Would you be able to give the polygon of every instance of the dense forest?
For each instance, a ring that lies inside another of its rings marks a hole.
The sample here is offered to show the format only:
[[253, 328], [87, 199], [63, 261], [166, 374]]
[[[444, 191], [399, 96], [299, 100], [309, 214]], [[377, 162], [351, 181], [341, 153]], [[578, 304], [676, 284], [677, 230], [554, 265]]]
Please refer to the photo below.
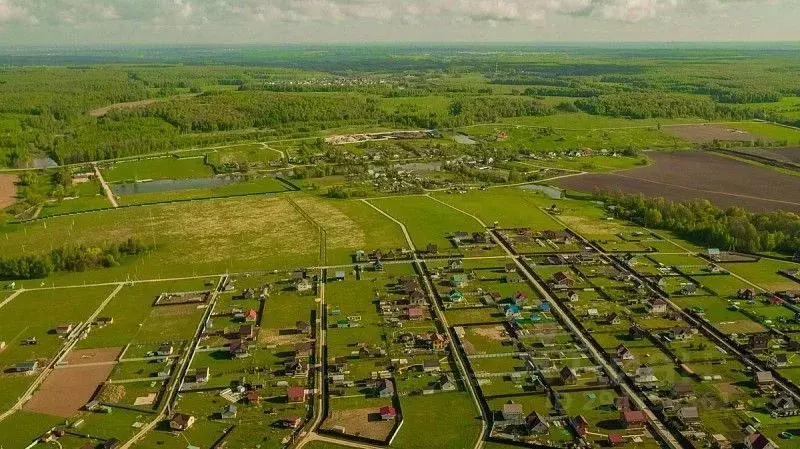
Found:
[[659, 198], [648, 198], [641, 195], [628, 195], [615, 192], [602, 192], [596, 194], [596, 198], [614, 207], [614, 213], [620, 218], [633, 220], [653, 228], [673, 231], [686, 238], [699, 244], [730, 250], [750, 252], [781, 252], [788, 255], [794, 255], [800, 246], [800, 217], [791, 212], [776, 212], [760, 214], [750, 213], [740, 208], [720, 209], [706, 200], [700, 200], [678, 203]]
[[[383, 47], [268, 48], [214, 49], [151, 49], [144, 53], [123, 50], [51, 53], [12, 51], [0, 58], [7, 62], [0, 70], [0, 166], [25, 167], [35, 158], [49, 157], [62, 164], [116, 158], [226, 142], [312, 135], [317, 131], [348, 126], [410, 128], [442, 128], [492, 122], [504, 117], [539, 116], [580, 111], [595, 115], [635, 118], [701, 118], [711, 120], [759, 118], [800, 125], [800, 109], [783, 100], [799, 98], [795, 81], [800, 75], [799, 53], [788, 48], [754, 50], [745, 48], [693, 49], [599, 49], [472, 46], [468, 47], [399, 47], [388, 53]], [[139, 103], [97, 112], [100, 107], [129, 102]], [[404, 100], [404, 108], [393, 107], [395, 100]]]

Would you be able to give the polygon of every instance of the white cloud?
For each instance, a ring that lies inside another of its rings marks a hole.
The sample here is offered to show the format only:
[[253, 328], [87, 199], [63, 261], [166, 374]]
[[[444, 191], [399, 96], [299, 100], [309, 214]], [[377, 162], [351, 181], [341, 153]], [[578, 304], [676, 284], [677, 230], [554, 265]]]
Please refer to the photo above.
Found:
[[49, 25], [77, 26], [119, 21], [166, 26], [201, 26], [206, 23], [244, 26], [250, 23], [288, 23], [311, 22], [334, 23], [347, 21], [355, 23], [427, 23], [534, 22], [553, 16], [583, 16], [602, 21], [640, 22], [698, 10], [718, 10], [734, 3], [753, 3], [774, 4], [784, 0], [148, 0], [0, 0], [0, 23], [31, 22], [37, 19]]

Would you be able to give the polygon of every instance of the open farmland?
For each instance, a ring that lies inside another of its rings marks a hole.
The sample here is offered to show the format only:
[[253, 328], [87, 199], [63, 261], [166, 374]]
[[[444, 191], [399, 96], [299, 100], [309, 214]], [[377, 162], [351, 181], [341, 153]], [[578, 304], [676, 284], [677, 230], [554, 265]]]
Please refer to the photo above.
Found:
[[770, 141], [770, 138], [756, 134], [730, 126], [713, 124], [702, 124], [700, 125], [670, 125], [663, 128], [668, 134], [696, 143], [707, 143], [715, 141], [753, 142], [757, 140], [766, 141]]
[[648, 153], [655, 162], [652, 166], [605, 174], [592, 174], [558, 180], [557, 184], [562, 187], [579, 191], [610, 190], [620, 190], [626, 193], [639, 193], [649, 196], [660, 196], [676, 201], [696, 199], [707, 199], [721, 207], [737, 206], [756, 211], [787, 210], [800, 211], [800, 178], [747, 164], [742, 162], [706, 153], [692, 152], [675, 152], [671, 153]]
[[15, 200], [16, 192], [16, 188], [15, 184], [17, 177], [13, 175], [4, 174], [0, 174], [0, 210], [12, 204]]

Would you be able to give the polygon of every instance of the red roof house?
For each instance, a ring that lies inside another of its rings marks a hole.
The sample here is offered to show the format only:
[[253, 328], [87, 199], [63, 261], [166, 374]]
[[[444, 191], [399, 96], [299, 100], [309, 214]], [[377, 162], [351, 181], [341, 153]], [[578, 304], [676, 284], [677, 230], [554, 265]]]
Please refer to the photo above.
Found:
[[289, 387], [287, 390], [287, 399], [289, 403], [293, 403], [304, 402], [306, 397], [305, 389], [302, 387]]

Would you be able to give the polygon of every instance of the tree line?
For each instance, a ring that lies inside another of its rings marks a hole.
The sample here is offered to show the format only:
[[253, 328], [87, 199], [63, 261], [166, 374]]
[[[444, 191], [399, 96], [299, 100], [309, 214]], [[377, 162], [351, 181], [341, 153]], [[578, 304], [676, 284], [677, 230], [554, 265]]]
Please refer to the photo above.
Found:
[[65, 246], [54, 249], [47, 254], [12, 257], [0, 257], [0, 279], [10, 280], [37, 279], [45, 278], [53, 273], [64, 272], [80, 272], [96, 268], [117, 266], [124, 258], [144, 253], [152, 248], [137, 239], [130, 238], [122, 243], [100, 246]]
[[800, 248], [800, 215], [789, 212], [752, 213], [737, 207], [722, 209], [713, 205], [708, 200], [696, 200], [684, 202], [675, 202], [660, 198], [648, 198], [641, 195], [631, 195], [608, 191], [595, 193], [596, 198], [613, 207], [614, 213], [617, 217], [638, 222], [648, 227], [672, 231], [698, 244], [729, 250], [749, 252], [778, 252], [793, 256]]

